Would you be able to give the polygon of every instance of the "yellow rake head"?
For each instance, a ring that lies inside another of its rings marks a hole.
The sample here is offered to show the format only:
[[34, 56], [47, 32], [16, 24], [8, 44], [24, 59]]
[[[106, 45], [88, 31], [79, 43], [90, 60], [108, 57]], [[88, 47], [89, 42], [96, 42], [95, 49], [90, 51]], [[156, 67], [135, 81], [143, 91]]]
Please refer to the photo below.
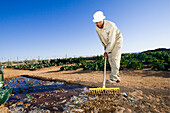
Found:
[[118, 88], [89, 88], [89, 95], [109, 95], [116, 94], [120, 94], [120, 89]]

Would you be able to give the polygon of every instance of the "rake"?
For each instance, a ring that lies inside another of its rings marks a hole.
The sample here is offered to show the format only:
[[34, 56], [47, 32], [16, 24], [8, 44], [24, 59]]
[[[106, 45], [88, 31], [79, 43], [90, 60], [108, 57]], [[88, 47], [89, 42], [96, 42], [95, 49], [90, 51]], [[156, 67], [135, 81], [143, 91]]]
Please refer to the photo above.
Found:
[[106, 77], [106, 63], [107, 57], [103, 57], [105, 58], [104, 67], [104, 74], [103, 83], [103, 87], [101, 88], [89, 88], [89, 95], [99, 95], [108, 94], [106, 95], [115, 94], [120, 94], [120, 89], [118, 88], [107, 88], [105, 87], [106, 83], [106, 79], [105, 81]]

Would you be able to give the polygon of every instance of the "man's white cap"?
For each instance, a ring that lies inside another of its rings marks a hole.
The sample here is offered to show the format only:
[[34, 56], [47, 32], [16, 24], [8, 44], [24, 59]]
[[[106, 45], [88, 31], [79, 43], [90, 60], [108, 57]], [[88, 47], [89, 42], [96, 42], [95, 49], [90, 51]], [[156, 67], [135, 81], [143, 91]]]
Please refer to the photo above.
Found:
[[96, 22], [94, 23], [98, 22], [103, 21], [104, 18], [105, 20], [105, 16], [104, 16], [102, 11], [98, 11], [92, 16], [94, 17], [93, 22]]

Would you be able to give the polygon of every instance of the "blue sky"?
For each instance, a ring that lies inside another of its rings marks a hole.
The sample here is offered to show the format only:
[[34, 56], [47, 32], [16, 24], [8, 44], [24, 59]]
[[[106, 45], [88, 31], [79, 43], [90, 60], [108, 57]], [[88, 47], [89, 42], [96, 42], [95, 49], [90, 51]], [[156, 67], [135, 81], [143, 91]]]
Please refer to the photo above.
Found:
[[106, 16], [106, 20], [109, 20], [115, 23], [120, 30], [123, 36], [124, 40], [123, 49], [122, 53], [133, 52], [139, 52], [150, 49], [154, 49], [162, 47], [170, 48], [170, 0], [0, 0], [0, 42], [1, 40], [0, 49], [1, 47], [0, 61], [7, 59], [14, 60], [18, 57], [20, 59], [30, 59], [37, 58], [39, 55], [41, 58], [64, 57], [66, 56], [69, 57], [88, 56], [99, 55], [103, 54], [104, 50], [95, 30], [95, 23], [92, 22], [93, 18], [93, 14], [97, 11], [103, 11], [105, 16]]

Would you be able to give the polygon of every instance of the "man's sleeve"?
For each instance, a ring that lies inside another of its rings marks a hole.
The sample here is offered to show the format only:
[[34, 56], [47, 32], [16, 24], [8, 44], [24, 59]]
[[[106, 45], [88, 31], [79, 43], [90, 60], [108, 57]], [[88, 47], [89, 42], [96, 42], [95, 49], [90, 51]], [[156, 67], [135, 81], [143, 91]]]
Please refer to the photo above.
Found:
[[100, 35], [99, 34], [97, 30], [96, 31], [97, 33], [101, 42], [102, 42], [102, 44], [105, 48], [105, 46], [102, 40]]
[[111, 52], [115, 44], [116, 28], [114, 27], [116, 26], [112, 26], [109, 33], [109, 42], [107, 46], [106, 47], [105, 53], [106, 52]]

